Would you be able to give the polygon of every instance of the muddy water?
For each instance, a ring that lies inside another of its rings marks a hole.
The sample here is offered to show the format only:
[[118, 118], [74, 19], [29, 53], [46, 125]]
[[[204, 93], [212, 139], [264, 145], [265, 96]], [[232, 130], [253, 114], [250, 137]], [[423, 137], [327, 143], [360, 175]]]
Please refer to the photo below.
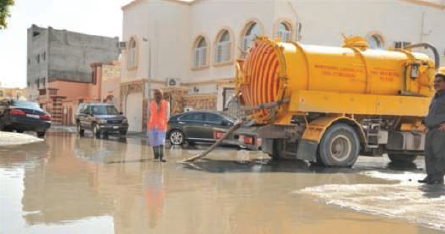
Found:
[[211, 154], [209, 158], [194, 164], [184, 165], [176, 162], [202, 151], [203, 147], [173, 148], [166, 150], [168, 163], [153, 162], [151, 149], [145, 146], [145, 140], [134, 138], [94, 139], [90, 136], [82, 137], [68, 133], [49, 133], [45, 142], [18, 147], [0, 148], [0, 233], [255, 233], [444, 233], [445, 192], [441, 187], [429, 188], [421, 187], [412, 181], [421, 177], [421, 159], [416, 163], [402, 168], [389, 164], [387, 159], [361, 158], [353, 169], [332, 169], [314, 168], [300, 162], [270, 162], [266, 156], [258, 152], [245, 152], [232, 148], [221, 148]]

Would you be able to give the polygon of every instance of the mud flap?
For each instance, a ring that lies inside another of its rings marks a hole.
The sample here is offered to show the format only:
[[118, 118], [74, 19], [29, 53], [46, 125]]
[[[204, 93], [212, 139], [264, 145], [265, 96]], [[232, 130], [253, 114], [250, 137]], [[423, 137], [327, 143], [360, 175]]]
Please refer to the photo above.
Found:
[[318, 146], [318, 142], [304, 139], [301, 139], [299, 142], [298, 146], [297, 155], [297, 159], [304, 160], [306, 160], [310, 162], [316, 162], [316, 155]]

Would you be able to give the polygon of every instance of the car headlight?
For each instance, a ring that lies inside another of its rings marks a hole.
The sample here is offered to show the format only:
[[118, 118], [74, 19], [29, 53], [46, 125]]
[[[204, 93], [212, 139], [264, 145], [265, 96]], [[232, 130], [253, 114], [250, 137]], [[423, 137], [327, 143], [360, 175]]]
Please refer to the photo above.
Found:
[[124, 119], [123, 119], [122, 123], [125, 123], [123, 124], [128, 123], [128, 119], [126, 118]]
[[99, 118], [98, 123], [102, 124], [106, 124], [107, 122], [107, 120], [105, 119], [100, 119]]

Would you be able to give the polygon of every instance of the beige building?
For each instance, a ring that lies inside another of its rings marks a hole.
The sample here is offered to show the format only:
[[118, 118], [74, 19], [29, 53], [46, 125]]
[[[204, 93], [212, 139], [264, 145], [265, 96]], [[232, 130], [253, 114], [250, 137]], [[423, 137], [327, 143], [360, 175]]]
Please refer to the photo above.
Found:
[[130, 120], [130, 131], [143, 131], [146, 121], [146, 111], [148, 90], [159, 87], [167, 91], [171, 100], [173, 113], [181, 112], [187, 109], [212, 109], [223, 110], [233, 90], [233, 82], [235, 74], [235, 60], [243, 55], [256, 35], [263, 35], [284, 40], [291, 40], [306, 44], [341, 46], [343, 40], [342, 35], [361, 35], [367, 37], [370, 46], [377, 49], [391, 47], [397, 42], [408, 43], [429, 42], [437, 46], [443, 61], [445, 53], [445, 0], [335, 0], [327, 1], [305, 0], [247, 0], [243, 1], [229, 0], [197, 0], [188, 2], [172, 0], [134, 0], [123, 7], [123, 30], [121, 82], [121, 97], [122, 109]]

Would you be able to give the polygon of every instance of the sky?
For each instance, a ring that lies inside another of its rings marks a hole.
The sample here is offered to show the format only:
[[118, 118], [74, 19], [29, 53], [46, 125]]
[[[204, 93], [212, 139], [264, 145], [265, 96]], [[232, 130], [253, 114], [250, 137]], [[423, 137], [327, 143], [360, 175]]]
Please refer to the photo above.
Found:
[[8, 28], [0, 31], [0, 81], [4, 87], [26, 87], [27, 35], [27, 29], [34, 24], [41, 27], [46, 27], [51, 26], [56, 29], [64, 29], [77, 32], [89, 34], [113, 37], [118, 36], [120, 39], [122, 35], [122, 12], [121, 7], [132, 0], [25, 0], [16, 0], [16, 4], [10, 10], [12, 15], [8, 20]]

